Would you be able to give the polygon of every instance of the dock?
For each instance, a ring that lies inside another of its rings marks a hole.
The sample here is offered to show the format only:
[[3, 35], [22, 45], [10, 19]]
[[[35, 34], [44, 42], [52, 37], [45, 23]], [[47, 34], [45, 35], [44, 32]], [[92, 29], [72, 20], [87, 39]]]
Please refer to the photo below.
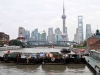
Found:
[[89, 56], [84, 56], [87, 64], [88, 65], [93, 69], [96, 74], [96, 75], [100, 75], [100, 68], [97, 66], [100, 66], [100, 60], [93, 58]]

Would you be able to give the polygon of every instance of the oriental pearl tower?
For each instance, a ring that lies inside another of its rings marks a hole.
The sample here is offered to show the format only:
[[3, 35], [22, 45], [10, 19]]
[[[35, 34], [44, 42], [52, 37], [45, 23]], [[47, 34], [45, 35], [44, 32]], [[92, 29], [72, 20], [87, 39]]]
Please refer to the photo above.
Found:
[[65, 28], [65, 20], [66, 18], [64, 5], [64, 0], [63, 2], [63, 13], [62, 17], [63, 21], [63, 33], [65, 34], [66, 33]]

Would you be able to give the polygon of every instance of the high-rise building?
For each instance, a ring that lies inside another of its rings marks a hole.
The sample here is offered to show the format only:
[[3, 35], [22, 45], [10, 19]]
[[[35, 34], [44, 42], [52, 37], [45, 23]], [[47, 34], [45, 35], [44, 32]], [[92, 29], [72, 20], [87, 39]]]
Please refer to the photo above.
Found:
[[66, 16], [65, 13], [64, 2], [63, 3], [63, 13], [62, 17], [63, 21], [63, 34], [66, 34], [65, 27], [66, 24], [65, 23]]
[[38, 37], [38, 28], [36, 28], [36, 30], [35, 28], [33, 32], [32, 30], [31, 37], [33, 39], [35, 40], [33, 41], [38, 41], [39, 40]]
[[55, 30], [55, 34], [60, 34], [61, 30], [60, 32], [60, 28], [56, 28]]
[[54, 42], [53, 39], [53, 28], [49, 28], [48, 31], [48, 41], [49, 43], [53, 43]]
[[83, 36], [83, 16], [78, 16], [78, 26], [79, 34], [80, 42], [82, 43], [84, 39]]
[[68, 40], [68, 36], [67, 31], [67, 27], [65, 27], [65, 31], [67, 42]]
[[86, 24], [86, 39], [92, 36], [91, 28], [91, 24]]
[[40, 34], [40, 41], [46, 41], [46, 32], [45, 31], [41, 31]]
[[38, 33], [38, 41], [41, 41], [40, 37], [40, 33]]
[[61, 34], [62, 34], [60, 30], [60, 28], [56, 28], [55, 31], [55, 38], [54, 36], [55, 42], [60, 41], [61, 41]]
[[76, 34], [74, 34], [74, 42], [76, 42]]
[[30, 35], [30, 31], [26, 30], [25, 31], [25, 37], [27, 41], [29, 41]]
[[23, 27], [19, 27], [18, 36], [19, 37], [25, 37], [25, 29]]
[[46, 33], [44, 29], [42, 36], [43, 36], [43, 41], [46, 41]]
[[38, 41], [38, 28], [34, 30], [34, 40], [37, 41]]
[[16, 38], [22, 42], [25, 42], [26, 41], [25, 36], [25, 29], [23, 27], [19, 27], [18, 32], [18, 38]]
[[31, 36], [32, 37], [34, 37], [34, 31], [32, 31]]
[[80, 29], [76, 28], [76, 41], [79, 45], [80, 43], [80, 36], [79, 38], [80, 34], [79, 36], [79, 30]]

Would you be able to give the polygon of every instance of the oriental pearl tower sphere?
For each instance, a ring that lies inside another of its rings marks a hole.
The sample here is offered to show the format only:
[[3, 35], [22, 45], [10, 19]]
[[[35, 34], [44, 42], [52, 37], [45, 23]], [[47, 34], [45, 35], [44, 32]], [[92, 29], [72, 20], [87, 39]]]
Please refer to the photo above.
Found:
[[65, 20], [66, 18], [64, 5], [64, 0], [63, 2], [63, 13], [62, 17], [63, 21], [63, 33], [65, 34], [66, 33], [65, 30]]

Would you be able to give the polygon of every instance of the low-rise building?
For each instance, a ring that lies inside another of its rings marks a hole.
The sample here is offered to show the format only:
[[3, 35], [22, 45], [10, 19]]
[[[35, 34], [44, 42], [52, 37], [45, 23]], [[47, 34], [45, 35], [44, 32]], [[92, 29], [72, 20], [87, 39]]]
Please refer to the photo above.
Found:
[[90, 45], [90, 48], [96, 50], [100, 50], [100, 40], [97, 41], [93, 44]]
[[0, 41], [6, 43], [10, 42], [9, 41], [9, 35], [5, 34], [4, 32], [0, 32]]
[[[87, 39], [87, 42], [88, 50], [95, 49], [97, 49], [98, 47], [96, 44], [96, 43], [96, 42], [100, 40], [100, 33], [98, 29], [96, 30], [96, 34], [92, 35], [91, 37]], [[96, 45], [95, 47], [94, 49], [94, 45], [93, 47], [94, 43]]]

